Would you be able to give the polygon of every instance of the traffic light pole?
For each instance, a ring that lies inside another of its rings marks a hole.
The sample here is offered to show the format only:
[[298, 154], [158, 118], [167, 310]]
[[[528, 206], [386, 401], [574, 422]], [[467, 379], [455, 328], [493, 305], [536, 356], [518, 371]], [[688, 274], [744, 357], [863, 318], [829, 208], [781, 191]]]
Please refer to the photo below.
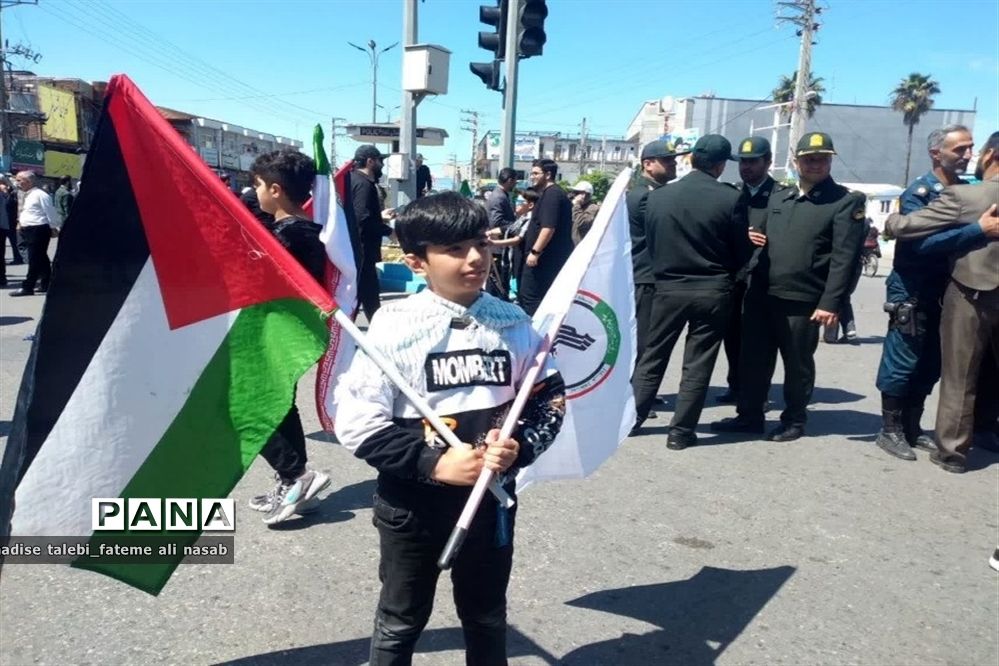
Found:
[[[416, 199], [416, 182], [414, 170], [408, 167], [413, 157], [416, 153], [416, 133], [417, 117], [416, 108], [419, 101], [414, 93], [404, 90], [402, 94], [399, 149], [406, 164], [408, 177], [404, 180], [398, 180], [398, 196], [395, 205], [404, 205]], [[417, 0], [404, 0], [403, 41], [404, 46], [416, 44], [418, 40]]]
[[504, 93], [504, 119], [501, 137], [500, 168], [507, 167], [514, 168], [514, 153], [517, 95], [518, 69], [518, 31], [521, 0], [509, 0], [505, 39], [506, 43], [505, 56], [506, 81]]

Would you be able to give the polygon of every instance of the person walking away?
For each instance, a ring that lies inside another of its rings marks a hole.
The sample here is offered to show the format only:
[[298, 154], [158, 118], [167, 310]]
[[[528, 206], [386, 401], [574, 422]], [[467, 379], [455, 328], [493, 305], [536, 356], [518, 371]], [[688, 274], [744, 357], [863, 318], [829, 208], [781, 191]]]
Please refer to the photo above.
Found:
[[22, 171], [16, 175], [15, 180], [17, 186], [24, 195], [19, 214], [17, 228], [28, 258], [28, 271], [20, 289], [11, 293], [12, 297], [34, 296], [37, 283], [39, 293], [45, 293], [48, 289], [52, 273], [51, 262], [48, 255], [48, 246], [53, 235], [57, 235], [61, 224], [49, 194], [37, 186], [35, 173], [31, 171]]

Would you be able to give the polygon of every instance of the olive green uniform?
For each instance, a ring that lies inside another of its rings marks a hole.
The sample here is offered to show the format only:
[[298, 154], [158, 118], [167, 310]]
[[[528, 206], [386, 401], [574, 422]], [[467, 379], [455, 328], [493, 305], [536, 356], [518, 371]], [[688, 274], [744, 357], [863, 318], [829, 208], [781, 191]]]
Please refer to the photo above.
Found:
[[815, 379], [814, 353], [818, 343], [819, 325], [809, 320], [816, 309], [837, 313], [847, 295], [851, 277], [857, 263], [865, 231], [865, 196], [837, 184], [830, 177], [803, 194], [795, 187], [771, 195], [768, 214], [761, 229], [768, 237], [752, 275], [752, 285], [745, 301], [741, 355], [741, 386], [738, 407], [740, 419], [763, 423], [763, 412], [778, 350], [785, 368], [784, 389], [785, 409], [780, 418], [784, 426], [804, 426]]

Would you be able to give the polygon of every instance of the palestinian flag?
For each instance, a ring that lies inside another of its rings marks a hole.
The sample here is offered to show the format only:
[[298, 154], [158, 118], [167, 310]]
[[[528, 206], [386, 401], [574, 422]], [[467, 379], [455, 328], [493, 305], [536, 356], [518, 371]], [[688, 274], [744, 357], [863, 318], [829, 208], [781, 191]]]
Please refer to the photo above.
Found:
[[[0, 468], [0, 536], [91, 536], [91, 498], [217, 498], [227, 496], [291, 407], [297, 380], [323, 354], [329, 337], [323, 314], [334, 311], [334, 301], [214, 175], [126, 76], [112, 77], [72, 217], [60, 235], [54, 275], [21, 386], [12, 430]], [[158, 594], [178, 564], [99, 564], [80, 558], [73, 565], [107, 574], [152, 594]], [[191, 544], [200, 533], [189, 532]]]
[[[325, 273], [325, 286], [345, 313], [353, 317], [357, 303], [357, 279], [359, 259], [359, 240], [356, 236], [356, 223], [348, 221], [347, 212], [354, 213], [349, 201], [349, 180], [353, 162], [349, 162], [332, 177], [324, 145], [324, 136], [321, 124], [314, 127], [313, 145], [316, 167], [316, 174], [312, 197], [306, 205], [315, 222], [323, 227], [320, 237], [326, 248], [328, 260]], [[333, 402], [336, 380], [349, 365], [356, 346], [333, 317], [328, 321], [330, 342], [326, 352], [320, 361], [316, 379], [316, 404], [318, 416], [324, 430], [332, 433], [335, 409]]]

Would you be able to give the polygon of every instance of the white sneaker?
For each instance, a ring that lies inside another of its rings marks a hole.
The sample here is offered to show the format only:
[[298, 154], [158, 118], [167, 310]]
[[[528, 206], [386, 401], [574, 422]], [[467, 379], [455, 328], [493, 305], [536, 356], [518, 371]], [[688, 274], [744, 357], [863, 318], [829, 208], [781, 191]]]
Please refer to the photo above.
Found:
[[265, 513], [269, 513], [275, 509], [284, 493], [282, 489], [284, 485], [279, 476], [275, 473], [274, 477], [276, 484], [273, 488], [266, 493], [252, 497], [248, 502], [249, 509]]
[[281, 486], [280, 500], [262, 521], [266, 524], [271, 525], [279, 523], [287, 519], [296, 513], [307, 512], [316, 508], [315, 503], [311, 502], [319, 493], [331, 484], [329, 476], [321, 472], [310, 470], [304, 473], [289, 486]]

